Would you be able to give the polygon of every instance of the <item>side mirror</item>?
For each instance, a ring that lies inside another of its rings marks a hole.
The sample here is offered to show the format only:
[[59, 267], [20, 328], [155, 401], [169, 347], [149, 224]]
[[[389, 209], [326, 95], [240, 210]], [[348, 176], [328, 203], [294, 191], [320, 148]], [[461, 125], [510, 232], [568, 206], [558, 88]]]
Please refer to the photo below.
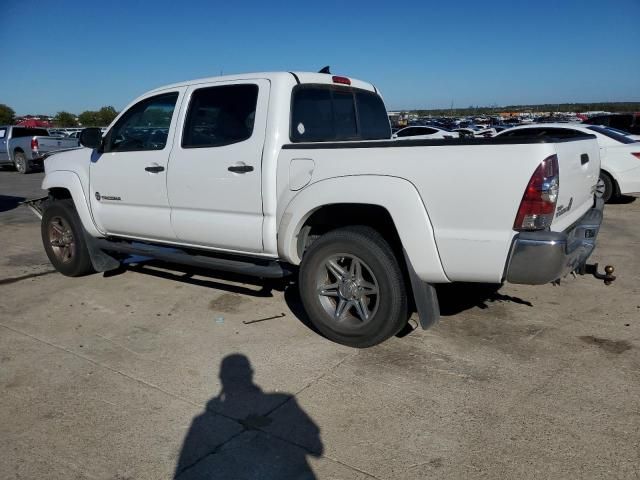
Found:
[[101, 129], [96, 127], [86, 128], [82, 130], [79, 137], [79, 141], [81, 145], [88, 148], [95, 149], [99, 148], [102, 144], [102, 134]]

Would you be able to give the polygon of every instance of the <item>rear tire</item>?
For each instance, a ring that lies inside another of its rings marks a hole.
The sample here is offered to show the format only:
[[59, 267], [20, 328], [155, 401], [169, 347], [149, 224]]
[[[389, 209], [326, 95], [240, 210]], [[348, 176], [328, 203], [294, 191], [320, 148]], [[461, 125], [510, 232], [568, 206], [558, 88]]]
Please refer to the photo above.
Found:
[[406, 325], [408, 318], [408, 302], [405, 284], [400, 266], [389, 244], [376, 230], [365, 226], [352, 226], [330, 231], [314, 242], [304, 254], [299, 274], [299, 282], [301, 299], [310, 320], [320, 333], [334, 342], [353, 347], [364, 348], [379, 344], [397, 333]]
[[71, 199], [56, 200], [49, 204], [43, 214], [41, 225], [41, 235], [45, 251], [51, 263], [57, 271], [66, 276], [74, 277], [86, 275], [95, 272], [92, 265], [84, 234], [84, 230]]
[[26, 156], [23, 152], [16, 152], [14, 155], [14, 164], [16, 169], [19, 173], [24, 174], [30, 173], [32, 169], [29, 161]]

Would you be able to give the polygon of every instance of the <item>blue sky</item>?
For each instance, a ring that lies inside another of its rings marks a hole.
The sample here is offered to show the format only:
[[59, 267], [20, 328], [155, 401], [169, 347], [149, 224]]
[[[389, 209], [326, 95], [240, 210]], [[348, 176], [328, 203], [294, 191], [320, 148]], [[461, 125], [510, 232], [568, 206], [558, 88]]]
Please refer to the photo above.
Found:
[[109, 104], [121, 109], [138, 94], [164, 84], [223, 73], [282, 70], [317, 70], [328, 63], [334, 72], [374, 82], [381, 91], [389, 108], [434, 108], [454, 106], [592, 101], [640, 101], [640, 0], [514, 0], [365, 1], [217, 1], [213, 0], [91, 1], [68, 0], [48, 1], [3, 0], [0, 9], [0, 45], [4, 45], [0, 70], [0, 103], [6, 103], [19, 113], [54, 113], [62, 109], [77, 113]]

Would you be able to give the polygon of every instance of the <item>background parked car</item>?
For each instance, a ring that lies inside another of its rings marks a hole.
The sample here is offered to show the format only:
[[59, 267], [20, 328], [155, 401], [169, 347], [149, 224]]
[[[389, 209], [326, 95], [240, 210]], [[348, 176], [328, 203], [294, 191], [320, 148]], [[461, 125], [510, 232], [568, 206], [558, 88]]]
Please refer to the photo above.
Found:
[[600, 180], [598, 184], [596, 193], [606, 201], [614, 200], [623, 194], [640, 193], [640, 143], [624, 135], [619, 134], [609, 128], [598, 125], [580, 124], [546, 123], [515, 127], [501, 132], [496, 136], [517, 137], [534, 137], [573, 138], [587, 134], [596, 135], [600, 147], [601, 165]]
[[435, 139], [458, 138], [459, 134], [455, 132], [432, 126], [410, 126], [399, 130], [392, 136], [398, 140], [407, 139]]
[[611, 114], [595, 116], [583, 121], [584, 124], [599, 125], [611, 127], [636, 135], [640, 135], [640, 113], [630, 113], [628, 114]]

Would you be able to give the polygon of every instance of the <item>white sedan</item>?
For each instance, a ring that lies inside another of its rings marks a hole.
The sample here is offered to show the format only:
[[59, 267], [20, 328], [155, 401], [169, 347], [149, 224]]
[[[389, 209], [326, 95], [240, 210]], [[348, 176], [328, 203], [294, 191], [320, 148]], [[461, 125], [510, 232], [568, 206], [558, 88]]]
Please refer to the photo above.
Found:
[[606, 201], [613, 200], [624, 194], [640, 194], [640, 143], [624, 135], [618, 133], [606, 127], [595, 125], [558, 123], [546, 123], [519, 126], [500, 132], [497, 136], [514, 138], [521, 137], [536, 137], [573, 138], [587, 134], [596, 135], [600, 148], [601, 165], [600, 180], [597, 187], [597, 194]]
[[458, 138], [459, 136], [458, 132], [453, 132], [433, 126], [410, 126], [398, 130], [393, 136], [394, 139], [403, 140], [412, 139], [410, 140], [421, 139], [435, 139]]

